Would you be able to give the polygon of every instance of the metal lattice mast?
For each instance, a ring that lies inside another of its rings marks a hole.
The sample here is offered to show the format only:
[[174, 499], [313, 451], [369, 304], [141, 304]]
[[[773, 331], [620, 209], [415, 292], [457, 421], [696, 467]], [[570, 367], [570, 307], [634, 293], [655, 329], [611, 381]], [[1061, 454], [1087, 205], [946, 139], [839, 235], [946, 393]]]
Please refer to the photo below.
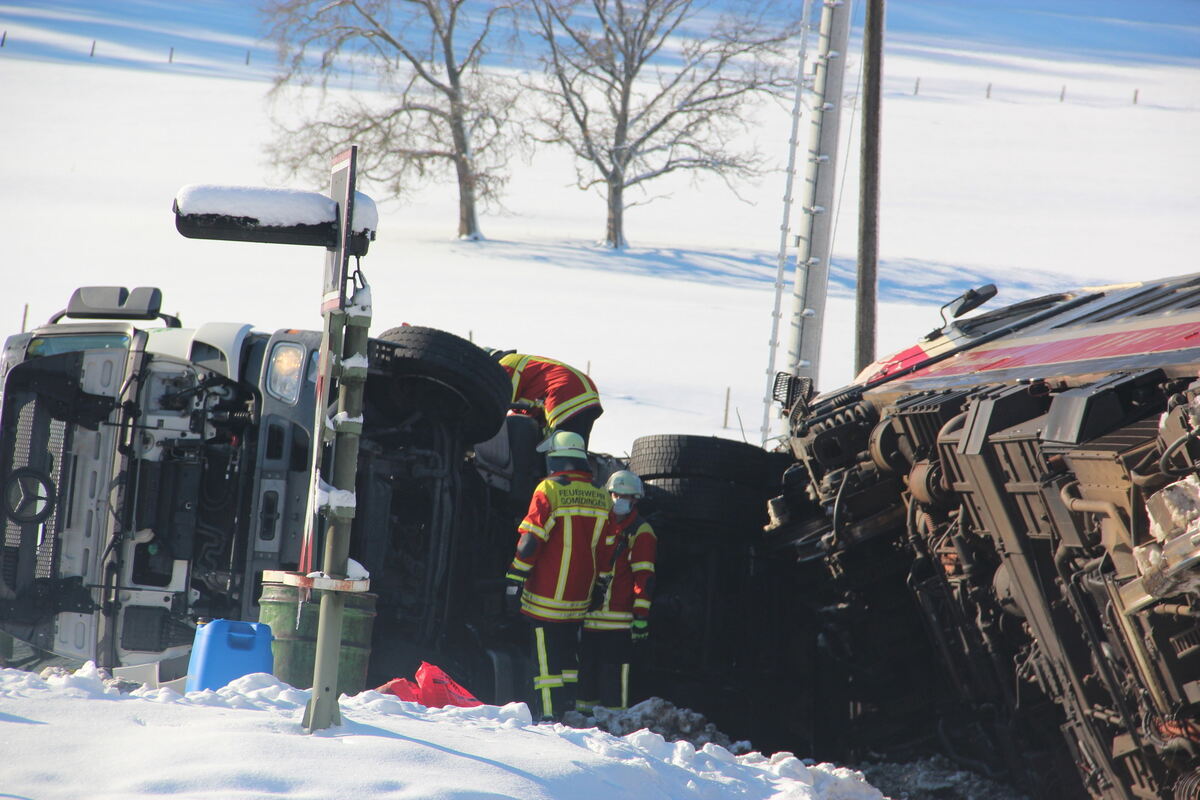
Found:
[[810, 138], [801, 204], [803, 218], [797, 240], [798, 246], [788, 358], [790, 374], [817, 379], [832, 246], [833, 215], [843, 83], [850, 24], [849, 6], [842, 0], [824, 0], [813, 94], [819, 100], [811, 115]]
[[811, 0], [802, 0], [801, 35], [795, 84], [795, 89], [785, 188], [775, 284], [775, 294], [773, 307], [762, 424], [760, 430], [762, 443], [765, 445], [770, 436], [772, 401], [776, 359], [779, 342], [779, 329], [782, 316], [781, 310], [788, 251], [792, 205], [792, 197], [796, 167], [796, 156], [799, 145], [799, 126], [803, 111], [803, 95], [805, 88], [804, 73], [807, 57], [808, 36], [810, 29], [810, 16]]

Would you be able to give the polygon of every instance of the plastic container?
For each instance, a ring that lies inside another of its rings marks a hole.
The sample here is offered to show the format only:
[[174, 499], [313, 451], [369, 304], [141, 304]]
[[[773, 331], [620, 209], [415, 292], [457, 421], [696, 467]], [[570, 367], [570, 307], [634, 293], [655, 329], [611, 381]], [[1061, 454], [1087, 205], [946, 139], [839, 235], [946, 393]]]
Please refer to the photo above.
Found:
[[197, 628], [189, 663], [186, 691], [217, 689], [244, 675], [260, 672], [273, 673], [272, 632], [269, 624], [217, 619]]

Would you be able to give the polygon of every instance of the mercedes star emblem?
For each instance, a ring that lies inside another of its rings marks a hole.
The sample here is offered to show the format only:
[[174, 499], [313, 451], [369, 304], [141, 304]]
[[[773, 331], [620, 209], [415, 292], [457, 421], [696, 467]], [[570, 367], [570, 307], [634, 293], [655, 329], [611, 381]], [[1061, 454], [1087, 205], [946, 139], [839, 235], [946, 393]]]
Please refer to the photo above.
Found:
[[9, 518], [20, 524], [40, 523], [50, 516], [54, 509], [56, 497], [55, 487], [48, 475], [33, 468], [23, 467], [11, 472], [4, 483], [4, 510]]

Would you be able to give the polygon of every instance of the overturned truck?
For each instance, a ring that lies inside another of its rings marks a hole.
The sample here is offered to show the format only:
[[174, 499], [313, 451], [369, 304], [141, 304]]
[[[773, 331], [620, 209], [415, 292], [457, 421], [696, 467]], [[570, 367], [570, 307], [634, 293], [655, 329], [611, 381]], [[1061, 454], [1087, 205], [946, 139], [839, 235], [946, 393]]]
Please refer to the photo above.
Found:
[[[702, 711], [730, 733], [765, 748], [836, 760], [942, 752], [1042, 796], [1200, 799], [1200, 479], [1200, 275], [1044, 296], [973, 316], [960, 316], [992, 292], [970, 292], [950, 307], [952, 320], [915, 346], [871, 367], [847, 388], [815, 396], [807, 381], [784, 377], [776, 385], [788, 429], [780, 452], [710, 437], [656, 435], [633, 441], [629, 464], [649, 487], [644, 507], [660, 536], [652, 637], [635, 694], [654, 694]], [[162, 311], [160, 291], [82, 289], [44, 326], [7, 338], [0, 362], [0, 629], [43, 651], [113, 667], [146, 664], [182, 671], [198, 619], [259, 619], [264, 571], [299, 567], [311, 486], [321, 333], [216, 322], [189, 329]], [[370, 340], [350, 551], [371, 573], [376, 619], [368, 685], [410, 672], [422, 658], [438, 662], [486, 701], [520, 699], [524, 630], [503, 611], [501, 577], [539, 468], [532, 456], [537, 424], [507, 412], [511, 389], [503, 370], [478, 347], [447, 332], [401, 325]], [[598, 458], [597, 477], [623, 464]]]
[[[775, 394], [786, 409], [790, 465], [755, 555], [766, 593], [793, 586], [786, 598], [801, 651], [783, 656], [814, 690], [790, 700], [798, 719], [809, 720], [815, 754], [844, 758], [933, 748], [1024, 787], [1031, 795], [1131, 798], [1200, 798], [1200, 480], [1200, 275], [1051, 295], [951, 321], [917, 345], [869, 368], [849, 387], [814, 397], [808, 381], [780, 376]], [[994, 289], [960, 297], [959, 306], [985, 299]], [[805, 731], [785, 733], [802, 742]]]
[[[263, 570], [295, 569], [300, 563], [309, 490], [319, 332], [288, 329], [267, 333], [242, 324], [212, 323], [189, 329], [162, 313], [159, 290], [78, 289], [66, 309], [45, 325], [8, 338], [3, 357], [0, 440], [4, 535], [0, 561], [0, 629], [44, 651], [110, 668], [158, 663], [163, 681], [183, 673], [198, 619], [259, 620]], [[487, 697], [518, 695], [512, 676], [522, 654], [501, 605], [502, 580], [522, 502], [526, 503], [535, 466], [512, 458], [505, 442], [532, 453], [537, 425], [525, 417], [505, 417], [510, 391], [506, 375], [484, 351], [450, 332], [402, 325], [370, 340], [351, 553], [371, 573], [377, 649], [370, 677], [377, 685], [428, 658], [455, 670]], [[510, 435], [474, 448], [505, 425]]]
[[[413, 671], [423, 658], [443, 664], [490, 701], [522, 696], [523, 651], [518, 624], [503, 613], [501, 575], [512, 554], [514, 532], [538, 471], [532, 457], [538, 425], [528, 417], [507, 416], [511, 387], [503, 369], [475, 344], [441, 330], [405, 325], [387, 330], [352, 354], [334, 346], [343, 329], [370, 321], [370, 292], [355, 260], [366, 254], [377, 219], [372, 201], [354, 190], [354, 148], [333, 160], [330, 198], [311, 192], [230, 187], [186, 186], [175, 199], [176, 227], [190, 237], [325, 247], [324, 332], [289, 329], [265, 332], [243, 323], [207, 323], [193, 328], [162, 312], [162, 293], [157, 288], [86, 287], [45, 324], [7, 338], [0, 362], [0, 632], [31, 645], [30, 665], [47, 654], [115, 669], [153, 665], [152, 678], [166, 682], [184, 674], [197, 625], [206, 619], [259, 620], [268, 603], [292, 603], [276, 635], [303, 639], [301, 607], [320, 593], [264, 591], [264, 574], [306, 577], [333, 523], [320, 524], [353, 509], [346, 550], [370, 573], [372, 594], [359, 596], [353, 649], [370, 651], [339, 674], [339, 688], [355, 690]], [[335, 456], [330, 430], [354, 432], [349, 485], [323, 483]], [[330, 386], [351, 379], [361, 385], [361, 410], [351, 414], [331, 400]]]

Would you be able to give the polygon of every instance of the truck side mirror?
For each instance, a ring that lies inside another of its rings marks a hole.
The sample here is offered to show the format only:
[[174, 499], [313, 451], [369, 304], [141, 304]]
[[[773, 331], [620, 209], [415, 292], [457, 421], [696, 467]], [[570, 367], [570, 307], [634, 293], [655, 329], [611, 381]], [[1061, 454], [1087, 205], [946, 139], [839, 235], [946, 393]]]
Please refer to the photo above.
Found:
[[994, 284], [986, 284], [974, 289], [969, 289], [953, 300], [942, 307], [943, 319], [948, 314], [951, 319], [955, 319], [977, 308], [996, 296], [998, 290]]

